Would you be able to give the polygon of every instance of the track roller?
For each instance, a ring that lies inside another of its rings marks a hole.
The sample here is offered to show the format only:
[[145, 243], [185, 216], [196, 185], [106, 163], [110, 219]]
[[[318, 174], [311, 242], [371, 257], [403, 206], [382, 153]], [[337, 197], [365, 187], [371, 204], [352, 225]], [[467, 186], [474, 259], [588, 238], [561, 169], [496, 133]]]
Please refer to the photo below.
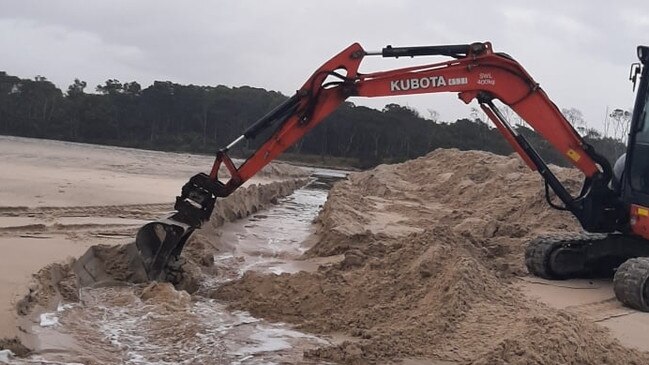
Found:
[[540, 237], [530, 242], [525, 251], [525, 263], [528, 270], [532, 275], [546, 279], [560, 279], [551, 271], [550, 264], [550, 259], [552, 251], [560, 246], [556, 243], [545, 239], [545, 237]]
[[606, 235], [586, 233], [560, 234], [542, 236], [532, 240], [527, 246], [525, 252], [525, 262], [528, 270], [532, 275], [551, 280], [585, 277], [592, 275], [592, 269], [588, 264], [587, 260], [588, 256], [588, 251], [594, 244], [606, 238]]
[[630, 307], [645, 312], [649, 312], [649, 287], [646, 282], [649, 278], [649, 257], [640, 257], [636, 258], [632, 258], [624, 262], [617, 270], [614, 277], [614, 291], [618, 300]]

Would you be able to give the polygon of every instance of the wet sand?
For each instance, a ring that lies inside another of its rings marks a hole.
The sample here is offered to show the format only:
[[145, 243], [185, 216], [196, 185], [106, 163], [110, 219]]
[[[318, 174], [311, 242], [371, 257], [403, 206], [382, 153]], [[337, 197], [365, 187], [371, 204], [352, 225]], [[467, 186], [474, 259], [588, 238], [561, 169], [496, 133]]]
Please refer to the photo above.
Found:
[[2, 253], [0, 260], [0, 337], [8, 337], [17, 335], [16, 310], [14, 305], [21, 293], [25, 291], [30, 280], [31, 274], [36, 272], [42, 267], [55, 260], [62, 260], [68, 256], [79, 255], [86, 251], [83, 246], [64, 239], [51, 238], [47, 239], [14, 237], [15, 238], [4, 238], [0, 239], [0, 249]]
[[517, 286], [523, 290], [527, 295], [555, 308], [562, 309], [581, 315], [609, 329], [612, 335], [620, 341], [623, 345], [643, 351], [649, 351], [649, 342], [645, 339], [649, 329], [649, 313], [644, 313], [625, 307], [615, 298], [612, 281], [603, 279], [595, 280], [578, 279], [561, 281], [550, 281], [538, 278], [526, 277], [521, 279]]
[[40, 140], [0, 136], [0, 169], [5, 172], [1, 179], [0, 201], [3, 207], [29, 206], [85, 206], [159, 203], [170, 202], [189, 176], [209, 168], [213, 160], [211, 157], [150, 151], [45, 140]]

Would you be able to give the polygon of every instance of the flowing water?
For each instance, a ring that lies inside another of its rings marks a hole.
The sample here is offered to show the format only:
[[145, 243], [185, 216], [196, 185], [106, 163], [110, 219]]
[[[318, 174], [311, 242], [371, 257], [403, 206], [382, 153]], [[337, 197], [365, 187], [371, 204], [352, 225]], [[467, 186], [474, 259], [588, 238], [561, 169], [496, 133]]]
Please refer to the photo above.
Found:
[[[37, 341], [37, 351], [30, 358], [8, 361], [13, 364], [70, 364], [74, 363], [93, 364], [273, 364], [310, 363], [302, 357], [304, 350], [331, 343], [326, 339], [299, 332], [282, 323], [272, 323], [256, 318], [245, 312], [229, 310], [224, 303], [199, 295], [190, 296], [185, 292], [176, 291], [170, 284], [158, 284], [151, 286], [129, 286], [81, 289], [79, 303], [62, 303], [55, 312], [41, 314], [40, 323], [31, 326]], [[277, 205], [248, 218], [224, 225], [222, 240], [229, 246], [214, 256], [217, 275], [208, 276], [198, 293], [204, 293], [251, 270], [273, 273], [292, 272], [315, 269], [318, 263], [296, 260], [307, 248], [303, 242], [313, 233], [312, 222], [325, 200], [330, 182], [345, 176], [338, 172], [320, 171], [314, 183], [281, 200]]]

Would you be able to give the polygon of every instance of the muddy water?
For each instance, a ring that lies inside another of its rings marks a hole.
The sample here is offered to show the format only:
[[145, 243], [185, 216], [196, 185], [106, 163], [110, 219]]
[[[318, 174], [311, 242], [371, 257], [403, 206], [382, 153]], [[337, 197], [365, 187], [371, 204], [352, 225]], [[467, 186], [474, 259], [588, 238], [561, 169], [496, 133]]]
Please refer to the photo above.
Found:
[[319, 189], [308, 188], [298, 190], [279, 205], [241, 221], [227, 224], [223, 228], [222, 241], [229, 244], [228, 250], [215, 256], [215, 264], [223, 275], [212, 278], [218, 282], [224, 280], [230, 280], [238, 277], [248, 270], [256, 270], [280, 274], [285, 272], [289, 273], [317, 268], [317, 262], [294, 260], [308, 250], [308, 242], [304, 242], [313, 232], [311, 224], [320, 207], [325, 202], [327, 191]]
[[[80, 294], [80, 303], [61, 304], [56, 312], [42, 314], [38, 323], [31, 327], [37, 338], [37, 352], [28, 359], [10, 362], [18, 364], [30, 363], [59, 364], [65, 363], [186, 364], [265, 364], [310, 363], [301, 357], [304, 350], [329, 343], [328, 339], [320, 338], [297, 331], [284, 324], [267, 322], [243, 312], [228, 310], [225, 304], [199, 295], [190, 296], [185, 292], [178, 292], [166, 283], [147, 286], [132, 286], [83, 289]], [[274, 273], [293, 272], [317, 267], [317, 263], [296, 260], [307, 248], [303, 241], [313, 233], [312, 221], [326, 199], [328, 183], [341, 175], [324, 171], [314, 184], [299, 190], [276, 205], [251, 217], [223, 226], [222, 242], [228, 242], [228, 247], [214, 256], [217, 275], [207, 277], [199, 294], [238, 277], [248, 270], [255, 270]]]

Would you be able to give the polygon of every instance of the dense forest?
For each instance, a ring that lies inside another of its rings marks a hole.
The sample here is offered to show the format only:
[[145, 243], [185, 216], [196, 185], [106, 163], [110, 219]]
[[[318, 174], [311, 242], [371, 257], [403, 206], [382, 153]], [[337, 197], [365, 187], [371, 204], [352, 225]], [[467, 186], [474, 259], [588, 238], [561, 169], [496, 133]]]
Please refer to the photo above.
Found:
[[[241, 87], [181, 85], [167, 81], [158, 81], [144, 89], [136, 82], [123, 83], [112, 79], [96, 87], [93, 93], [86, 92], [87, 83], [76, 79], [64, 92], [44, 77], [38, 76], [33, 80], [23, 79], [0, 72], [0, 134], [184, 152], [211, 153], [240, 135], [245, 128], [287, 98], [280, 93], [246, 86]], [[325, 164], [329, 162], [363, 168], [386, 162], [397, 162], [423, 155], [437, 148], [477, 149], [507, 155], [513, 151], [496, 130], [484, 122], [485, 118], [477, 109], [472, 109], [469, 117], [449, 123], [436, 120], [434, 110], [429, 118], [424, 118], [414, 109], [390, 103], [381, 111], [347, 102], [288, 152], [288, 158]], [[617, 157], [625, 148], [619, 139], [603, 136], [595, 130], [586, 128], [578, 109], [564, 110], [568, 118], [593, 145], [610, 159]], [[547, 160], [562, 165], [567, 162], [518, 120], [513, 113], [509, 113], [520, 132], [529, 138]], [[256, 141], [232, 152], [241, 158], [249, 153], [262, 141]]]

